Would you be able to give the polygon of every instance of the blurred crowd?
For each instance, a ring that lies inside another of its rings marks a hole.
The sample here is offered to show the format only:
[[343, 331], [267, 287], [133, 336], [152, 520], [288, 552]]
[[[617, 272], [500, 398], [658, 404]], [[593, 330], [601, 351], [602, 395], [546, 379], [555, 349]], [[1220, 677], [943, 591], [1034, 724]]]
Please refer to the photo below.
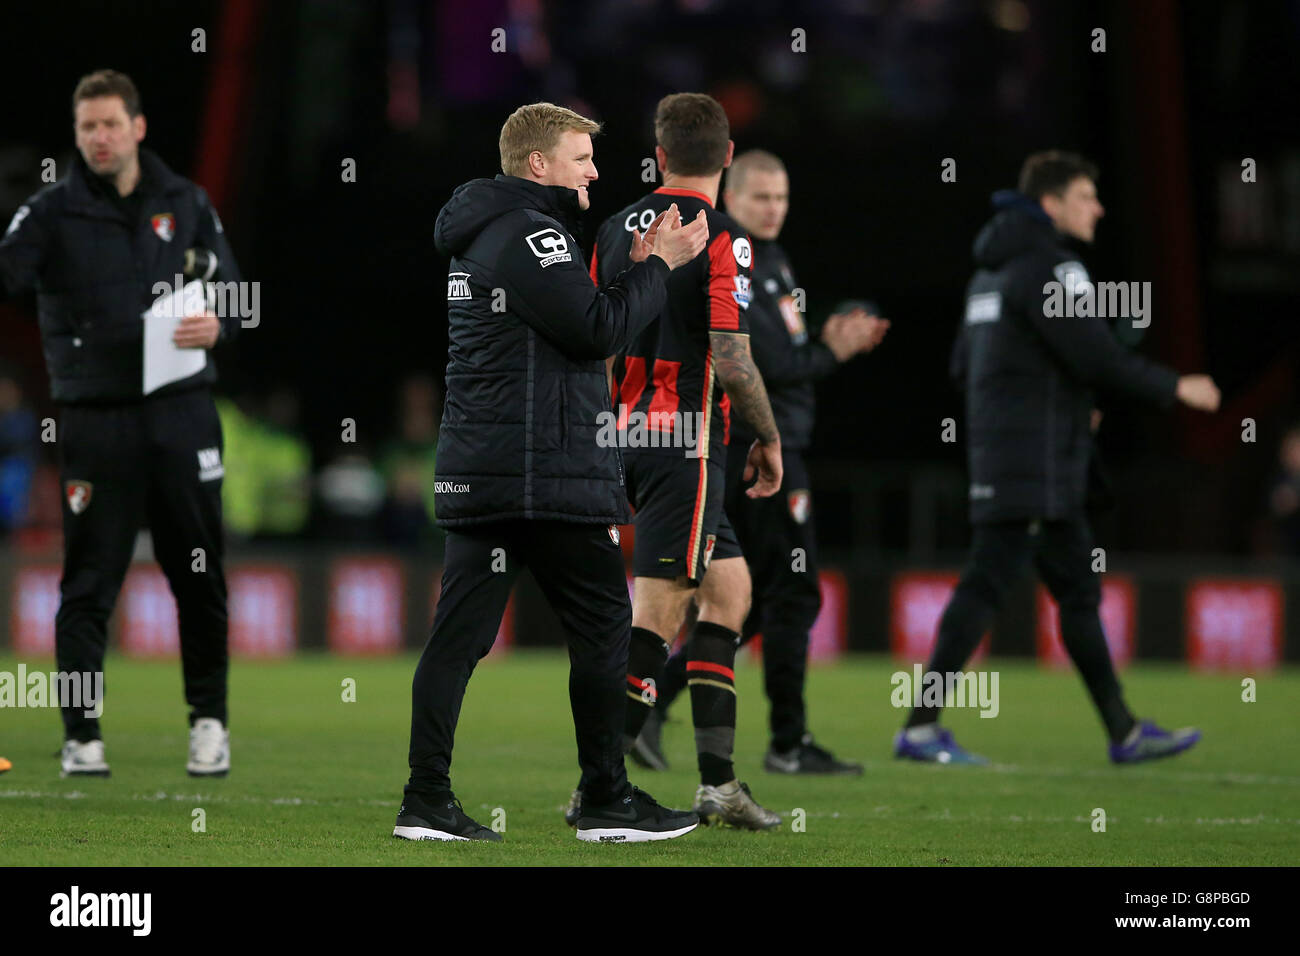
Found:
[[[315, 453], [302, 428], [299, 399], [294, 391], [279, 386], [263, 394], [249, 392], [217, 398], [224, 434], [223, 509], [228, 539], [231, 546], [270, 544], [295, 539], [377, 544], [408, 550], [441, 541], [435, 522], [433, 480], [442, 401], [440, 385], [429, 375], [413, 375], [399, 382], [393, 398], [393, 418], [377, 431], [387, 437], [373, 448], [342, 438], [335, 450]], [[40, 419], [16, 370], [0, 365], [0, 538], [15, 537], [34, 545], [46, 545], [58, 535], [60, 494], [56, 445], [42, 437], [55, 423]]]
[[[303, 431], [299, 396], [283, 386], [261, 394], [250, 391], [217, 399], [225, 439], [223, 501], [228, 542], [237, 548], [305, 539], [338, 544], [377, 544], [393, 549], [441, 548], [441, 533], [436, 526], [433, 487], [442, 399], [441, 385], [429, 374], [413, 374], [399, 381], [390, 397], [392, 416], [374, 431], [384, 437], [372, 446], [346, 438], [314, 449]], [[40, 547], [58, 544], [61, 502], [53, 418], [41, 418], [18, 369], [0, 362], [0, 540]], [[1300, 560], [1300, 424], [1299, 420], [1284, 432], [1276, 449], [1276, 467], [1259, 494], [1254, 552]]]

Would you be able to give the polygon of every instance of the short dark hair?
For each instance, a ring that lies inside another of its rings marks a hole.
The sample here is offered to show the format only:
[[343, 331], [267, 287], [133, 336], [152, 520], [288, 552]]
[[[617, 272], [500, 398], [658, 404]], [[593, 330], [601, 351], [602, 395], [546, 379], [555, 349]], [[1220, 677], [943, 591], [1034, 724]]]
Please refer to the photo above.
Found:
[[760, 149], [751, 149], [734, 157], [726, 176], [726, 188], [739, 192], [750, 172], [786, 173], [786, 167], [780, 158], [773, 153]]
[[729, 137], [729, 123], [726, 113], [718, 101], [704, 93], [679, 93], [666, 96], [658, 103], [654, 118], [654, 128], [657, 144], [664, 149], [671, 172], [682, 175], [707, 175], [721, 171], [726, 162]]
[[142, 111], [141, 100], [138, 90], [131, 78], [123, 73], [107, 69], [100, 69], [82, 77], [74, 90], [72, 102], [74, 113], [77, 104], [83, 100], [108, 96], [118, 96], [123, 100], [127, 114], [132, 118], [140, 115]]
[[1040, 199], [1045, 193], [1060, 196], [1076, 178], [1086, 177], [1095, 181], [1100, 173], [1095, 164], [1078, 154], [1055, 150], [1034, 153], [1025, 160], [1020, 173], [1018, 188], [1021, 193], [1035, 200]]

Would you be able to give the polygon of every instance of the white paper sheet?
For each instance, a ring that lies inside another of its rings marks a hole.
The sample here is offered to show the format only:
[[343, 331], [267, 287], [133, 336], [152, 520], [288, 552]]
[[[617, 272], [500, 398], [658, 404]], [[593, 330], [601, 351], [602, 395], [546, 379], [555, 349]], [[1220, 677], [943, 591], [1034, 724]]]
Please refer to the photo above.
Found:
[[171, 341], [182, 317], [202, 314], [207, 308], [203, 283], [195, 279], [178, 291], [174, 291], [158, 299], [142, 317], [144, 322], [143, 349], [143, 393], [147, 395], [167, 384], [190, 376], [202, 370], [207, 364], [207, 350], [198, 348], [179, 349]]

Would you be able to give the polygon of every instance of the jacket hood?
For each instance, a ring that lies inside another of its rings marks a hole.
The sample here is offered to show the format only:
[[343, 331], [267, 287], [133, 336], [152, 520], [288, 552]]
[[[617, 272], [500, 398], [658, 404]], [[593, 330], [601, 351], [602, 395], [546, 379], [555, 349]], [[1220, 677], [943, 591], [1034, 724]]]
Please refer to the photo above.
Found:
[[1011, 259], [1035, 248], [1056, 244], [1057, 236], [1050, 219], [1037, 202], [1014, 190], [1001, 190], [993, 195], [993, 205], [997, 211], [989, 222], [981, 229], [973, 244], [973, 257], [980, 268], [998, 269]]
[[457, 188], [437, 216], [434, 233], [435, 245], [440, 254], [449, 257], [461, 254], [485, 228], [502, 215], [525, 208], [538, 210], [557, 219], [578, 239], [579, 208], [577, 191], [563, 186], [547, 186], [517, 177], [498, 175], [493, 179], [483, 178], [472, 180]]

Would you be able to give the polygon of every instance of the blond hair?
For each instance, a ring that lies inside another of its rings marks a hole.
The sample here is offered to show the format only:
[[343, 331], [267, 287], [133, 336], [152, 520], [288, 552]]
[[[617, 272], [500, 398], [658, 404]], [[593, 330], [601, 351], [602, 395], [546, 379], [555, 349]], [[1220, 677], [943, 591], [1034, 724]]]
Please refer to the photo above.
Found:
[[523, 177], [527, 174], [529, 155], [536, 150], [548, 156], [554, 151], [563, 133], [570, 131], [595, 135], [602, 125], [569, 109], [547, 102], [524, 105], [514, 111], [503, 124], [499, 140], [499, 148], [502, 172], [507, 175]]

